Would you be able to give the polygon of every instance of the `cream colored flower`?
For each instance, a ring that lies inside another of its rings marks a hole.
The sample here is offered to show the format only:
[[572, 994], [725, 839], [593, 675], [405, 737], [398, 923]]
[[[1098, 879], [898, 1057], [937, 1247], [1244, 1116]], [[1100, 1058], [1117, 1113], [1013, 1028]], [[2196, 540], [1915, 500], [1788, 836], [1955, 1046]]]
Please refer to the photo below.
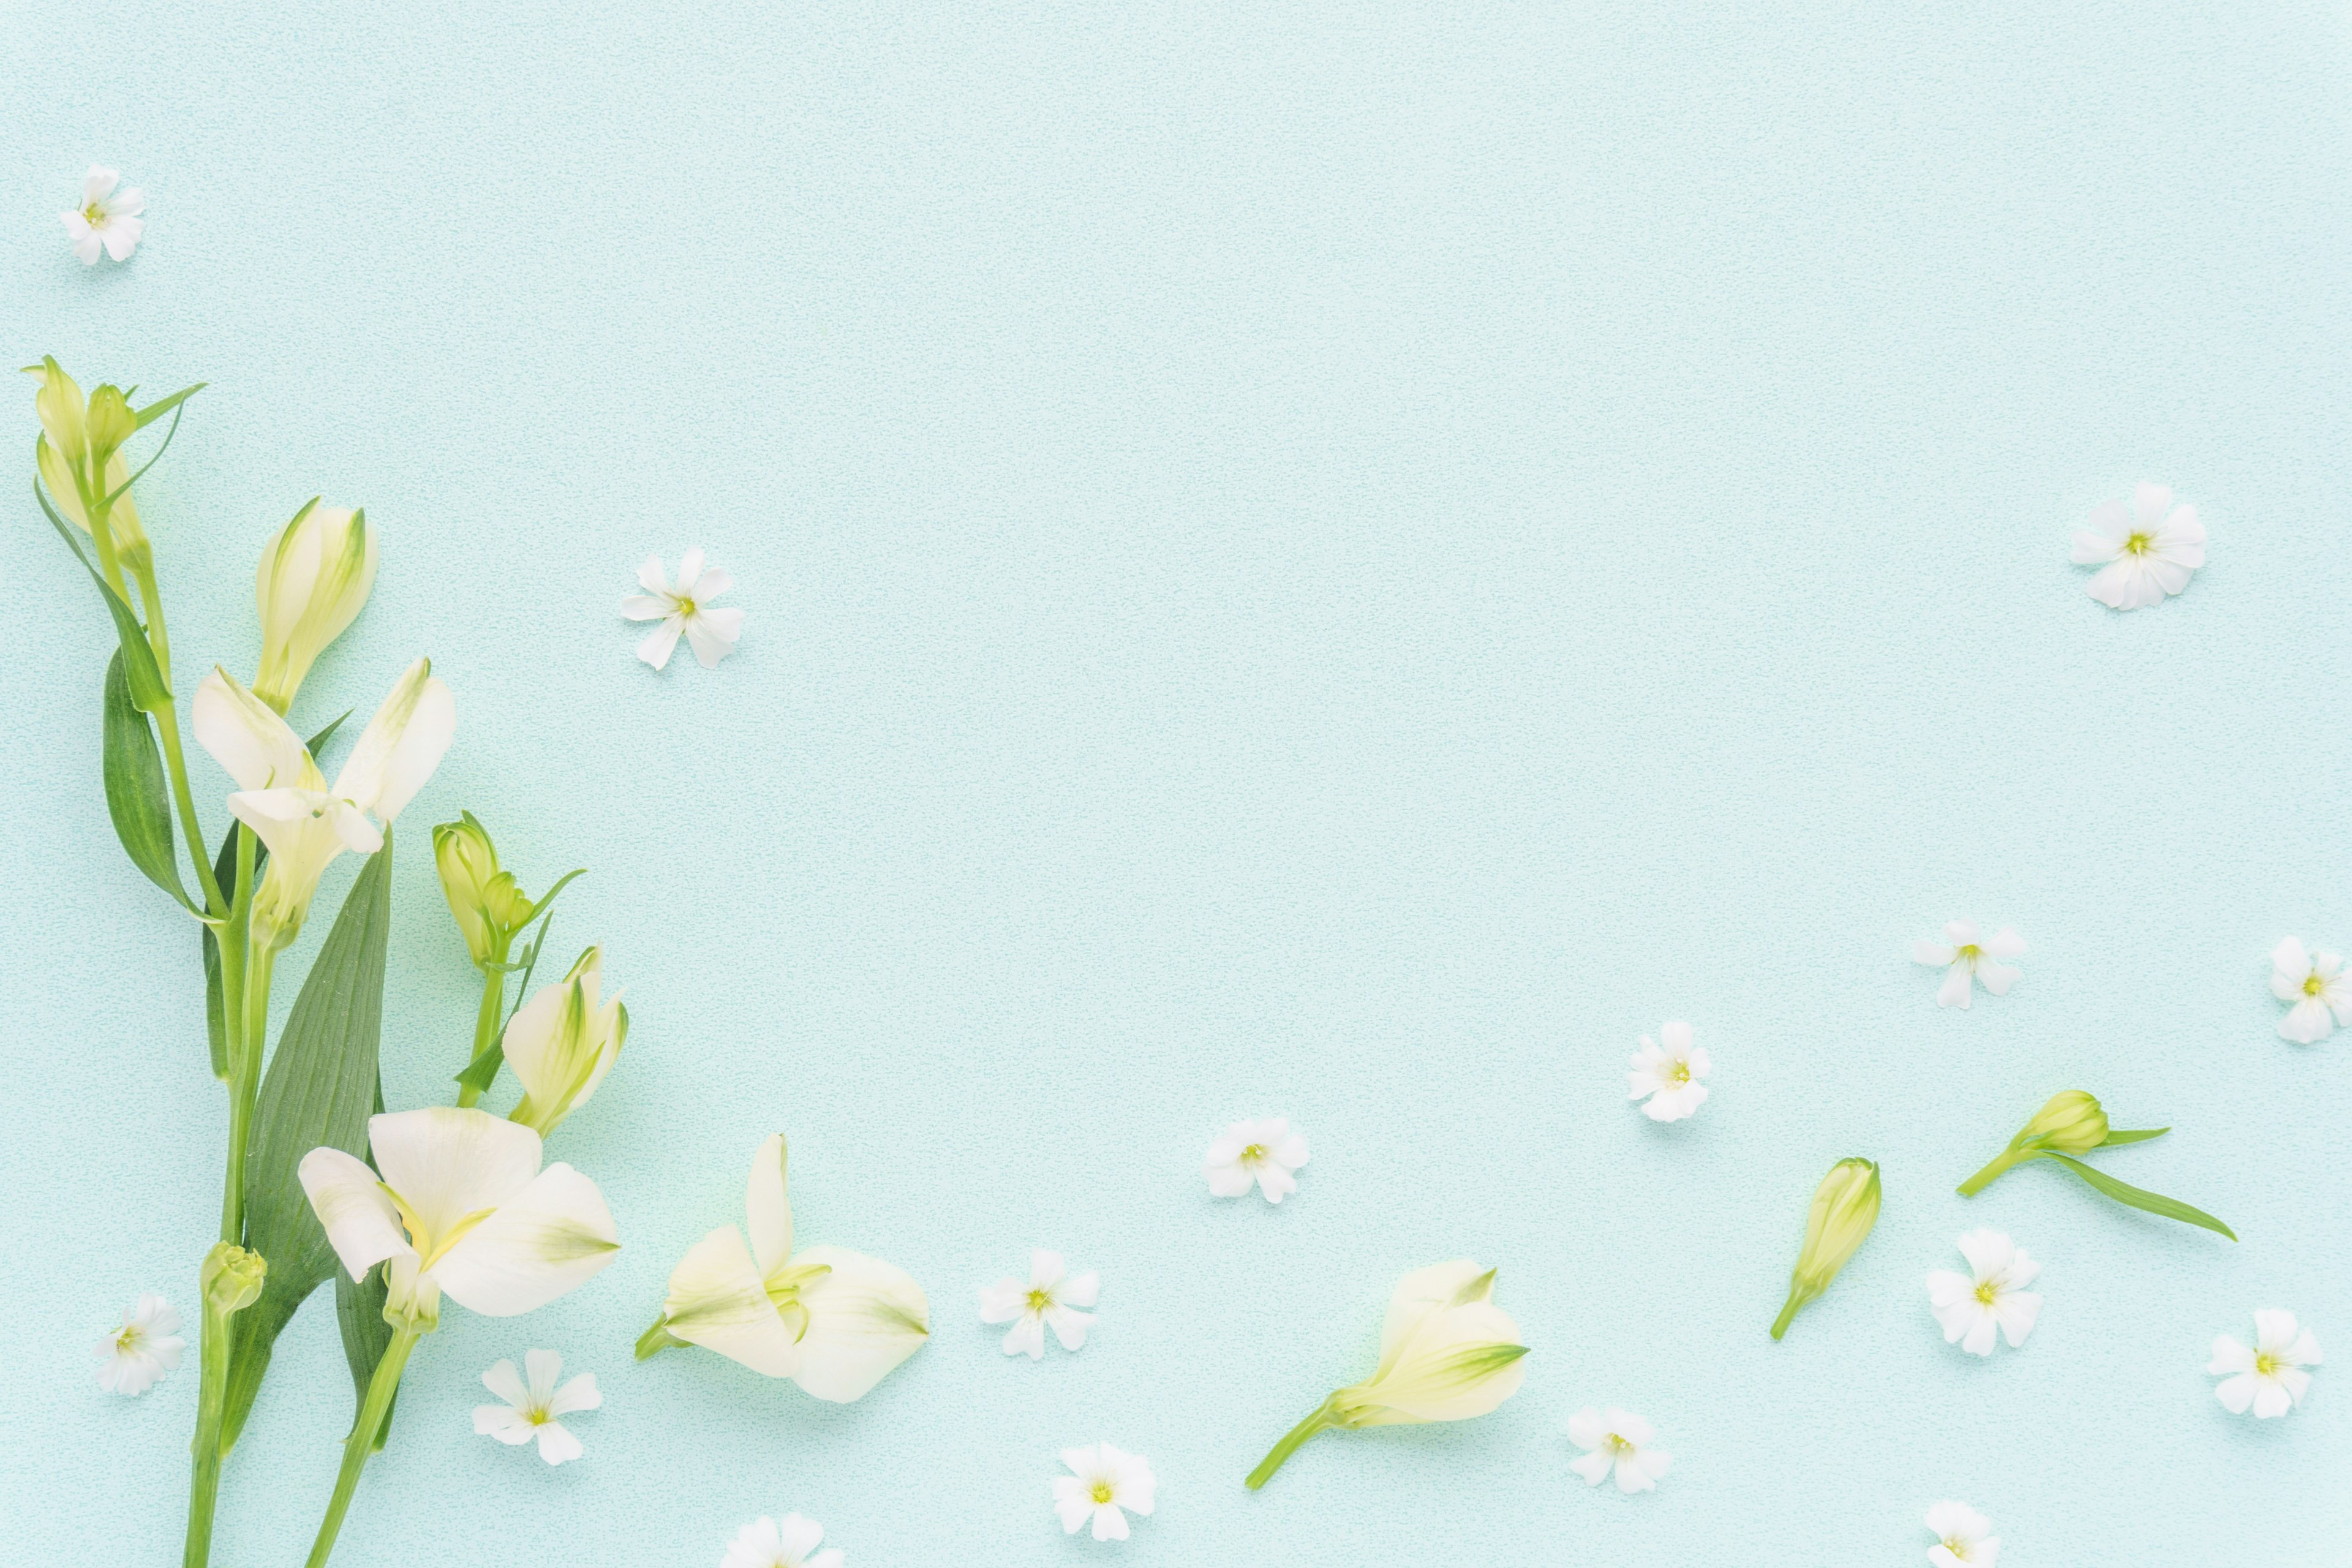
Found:
[[2206, 532], [2191, 505], [2174, 505], [2173, 490], [2160, 484], [2137, 484], [2131, 508], [2114, 499], [2102, 503], [2092, 511], [2089, 528], [2074, 534], [2072, 559], [2075, 563], [2101, 565], [2087, 586], [2091, 596], [2112, 608], [2126, 611], [2152, 605], [2184, 590], [2193, 571], [2205, 563]]
[[315, 497], [276, 535], [262, 553], [257, 573], [257, 607], [263, 632], [263, 656], [253, 687], [254, 693], [281, 715], [288, 710], [300, 684], [320, 654], [347, 629], [367, 602], [377, 570], [378, 542], [362, 510], [320, 506]]
[[601, 947], [592, 947], [583, 952], [562, 982], [546, 986], [513, 1015], [503, 1036], [504, 1057], [525, 1090], [510, 1117], [545, 1136], [569, 1114], [586, 1103], [616, 1059], [627, 1035], [628, 1016], [616, 994], [601, 999]]

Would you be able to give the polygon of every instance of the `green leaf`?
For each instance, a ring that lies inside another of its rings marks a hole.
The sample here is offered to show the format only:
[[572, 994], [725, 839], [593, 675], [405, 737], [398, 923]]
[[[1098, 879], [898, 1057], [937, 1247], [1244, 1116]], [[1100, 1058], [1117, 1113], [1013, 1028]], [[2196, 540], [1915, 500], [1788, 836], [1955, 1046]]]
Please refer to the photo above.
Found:
[[2122, 1130], [2111, 1130], [2100, 1146], [2115, 1146], [2147, 1141], [2165, 1134], [2169, 1131], [2168, 1128], [2133, 1131]]
[[37, 479], [34, 486], [36, 497], [46, 515], [101, 593], [116, 628], [131, 704], [142, 712], [155, 712], [171, 704], [172, 696], [136, 616], [84, 555], [71, 526], [56, 512]]
[[197, 383], [135, 412], [135, 428], [142, 428], [168, 412], [172, 411], [209, 384]]
[[189, 897], [179, 876], [164, 772], [150, 719], [133, 704], [119, 648], [109, 663], [103, 690], [102, 776], [108, 808], [117, 835], [131, 859], [148, 879], [193, 913], [202, 914]]
[[2236, 1242], [2235, 1233], [2217, 1218], [2189, 1205], [2140, 1189], [2119, 1181], [2079, 1161], [2064, 1155], [2051, 1153], [2046, 1156], [2064, 1165], [2098, 1191], [2125, 1205], [2170, 1219], [2212, 1230]]
[[247, 1169], [247, 1246], [263, 1255], [269, 1268], [262, 1297], [236, 1317], [223, 1444], [234, 1444], [266, 1372], [274, 1341], [303, 1300], [340, 1266], [296, 1176], [299, 1161], [314, 1148], [329, 1145], [365, 1158], [368, 1115], [377, 1102], [377, 1065], [390, 907], [392, 835], [386, 831], [384, 847], [371, 858], [354, 882], [289, 1016], [259, 1092]]

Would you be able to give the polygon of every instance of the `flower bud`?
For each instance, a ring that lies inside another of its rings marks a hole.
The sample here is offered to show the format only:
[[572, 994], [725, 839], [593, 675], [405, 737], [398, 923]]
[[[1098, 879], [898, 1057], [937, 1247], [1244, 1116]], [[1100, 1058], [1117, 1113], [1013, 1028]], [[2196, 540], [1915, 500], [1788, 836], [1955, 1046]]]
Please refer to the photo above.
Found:
[[207, 1310], [226, 1316], [243, 1310], [257, 1299], [265, 1283], [267, 1265], [261, 1255], [227, 1242], [218, 1242], [207, 1253], [200, 1271], [201, 1291]]
[[[499, 870], [496, 849], [486, 829], [468, 811], [457, 822], [436, 825], [432, 832], [436, 866], [445, 898], [465, 940], [473, 963], [478, 967], [504, 961], [509, 935], [522, 922], [500, 918], [520, 898], [510, 875]], [[503, 882], [506, 891], [494, 895], [493, 885]], [[524, 920], [529, 918], [529, 901], [521, 900]]]
[[46, 356], [40, 365], [26, 367], [26, 373], [43, 376], [43, 384], [37, 395], [37, 413], [43, 428], [45, 440], [65, 463], [81, 463], [88, 450], [84, 432], [86, 407], [84, 397], [78, 384], [52, 357]]
[[2103, 1145], [2108, 1135], [2110, 1124], [2097, 1099], [2084, 1091], [2068, 1090], [2051, 1097], [2011, 1142], [2011, 1150], [2040, 1149], [2068, 1154], [2080, 1154]]
[[362, 510], [320, 506], [315, 498], [280, 530], [262, 553], [257, 574], [257, 605], [263, 633], [263, 657], [252, 689], [278, 712], [285, 712], [316, 658], [351, 625], [369, 597], [377, 566], [377, 541]]
[[1816, 1190], [1809, 1213], [1805, 1240], [1792, 1275], [1789, 1298], [1770, 1333], [1775, 1340], [1781, 1338], [1799, 1309], [1822, 1293], [1870, 1234], [1881, 1206], [1881, 1185], [1877, 1165], [1867, 1159], [1847, 1158], [1832, 1167]]
[[88, 447], [85, 461], [93, 467], [113, 457], [138, 429], [138, 422], [121, 389], [110, 384], [101, 384], [89, 395], [84, 415], [84, 437]]
[[[37, 444], [37, 468], [43, 485], [62, 516], [87, 533], [91, 531], [84, 492], [97, 489], [100, 498], [124, 490], [109, 510], [109, 542], [115, 554], [136, 563], [152, 554], [127, 487], [131, 472], [116, 449], [136, 426], [119, 389], [102, 385], [87, 404], [78, 384], [49, 357], [41, 365], [27, 369], [44, 379], [35, 401], [43, 433]], [[98, 445], [91, 428], [93, 408], [97, 410], [100, 437], [111, 445]], [[91, 459], [95, 447], [103, 481], [93, 478]]]
[[509, 1118], [546, 1136], [572, 1110], [586, 1103], [621, 1051], [628, 1028], [627, 1012], [617, 998], [601, 999], [601, 948], [586, 949], [562, 982], [543, 988], [514, 1015], [503, 1037], [505, 1059], [525, 1089]]

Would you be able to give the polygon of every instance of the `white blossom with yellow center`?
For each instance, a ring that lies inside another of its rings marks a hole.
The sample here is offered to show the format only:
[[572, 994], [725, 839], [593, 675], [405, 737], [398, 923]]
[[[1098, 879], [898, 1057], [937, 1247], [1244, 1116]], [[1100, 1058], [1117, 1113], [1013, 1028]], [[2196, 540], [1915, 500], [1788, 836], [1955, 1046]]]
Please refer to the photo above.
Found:
[[1944, 942], [1915, 942], [1912, 955], [1916, 963], [1947, 967], [1947, 975], [1936, 996], [1938, 1007], [1970, 1007], [1973, 982], [1980, 982], [1995, 996], [2004, 995], [2021, 974], [2016, 966], [1997, 961], [2021, 957], [2026, 946], [2016, 930], [2005, 926], [1985, 939], [1976, 921], [1957, 919], [1944, 927]]
[[2005, 1337], [2012, 1349], [2021, 1346], [2037, 1321], [2043, 1298], [2022, 1288], [2037, 1278], [2042, 1267], [2017, 1247], [2007, 1234], [1982, 1227], [1960, 1237], [1957, 1244], [1971, 1267], [1971, 1276], [1938, 1269], [1927, 1277], [1932, 1310], [1948, 1342], [1958, 1342], [1968, 1353], [1990, 1357], [1999, 1337]]

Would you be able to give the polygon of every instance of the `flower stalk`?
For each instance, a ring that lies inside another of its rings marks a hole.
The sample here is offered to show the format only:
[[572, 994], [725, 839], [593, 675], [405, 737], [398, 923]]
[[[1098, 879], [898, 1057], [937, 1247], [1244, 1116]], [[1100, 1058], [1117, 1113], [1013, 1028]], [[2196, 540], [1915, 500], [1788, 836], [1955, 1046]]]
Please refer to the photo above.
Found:
[[2236, 1241], [2233, 1230], [2216, 1217], [2188, 1204], [2125, 1184], [2075, 1157], [2097, 1149], [2147, 1141], [2166, 1134], [2170, 1129], [2114, 1130], [2097, 1099], [2084, 1091], [2067, 1089], [2051, 1097], [1999, 1155], [1958, 1185], [1959, 1194], [1971, 1197], [2010, 1170], [2035, 1160], [2049, 1159], [2066, 1168], [2096, 1191], [2127, 1206], [2213, 1231]]
[[389, 1411], [410, 1353], [420, 1336], [419, 1331], [394, 1318], [388, 1308], [386, 1316], [395, 1329], [371, 1378], [367, 1393], [346, 1443], [334, 1489], [307, 1563], [307, 1568], [322, 1568], [329, 1559], [365, 1464], [374, 1447], [374, 1440]]

